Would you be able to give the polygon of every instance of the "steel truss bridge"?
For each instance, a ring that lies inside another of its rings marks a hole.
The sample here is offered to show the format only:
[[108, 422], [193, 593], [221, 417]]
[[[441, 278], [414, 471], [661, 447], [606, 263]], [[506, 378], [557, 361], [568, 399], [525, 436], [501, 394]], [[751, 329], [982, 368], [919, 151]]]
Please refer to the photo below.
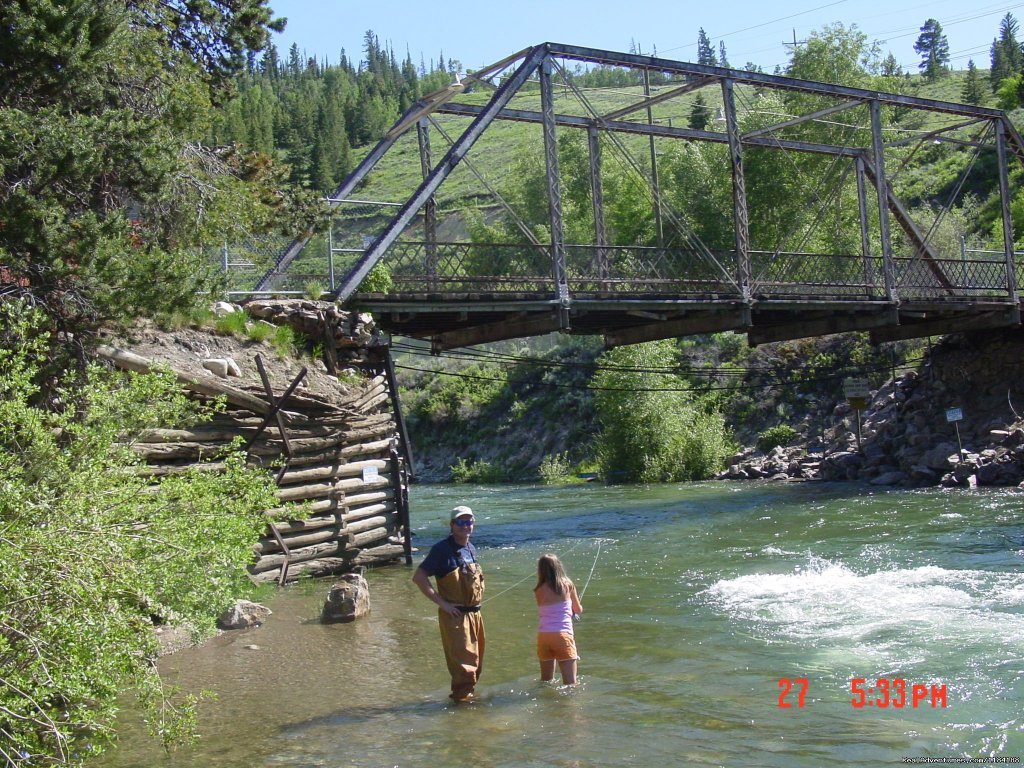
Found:
[[[335, 216], [329, 253], [351, 256], [344, 277], [330, 285], [334, 296], [373, 312], [379, 325], [393, 333], [430, 340], [435, 350], [552, 332], [603, 335], [608, 346], [721, 331], [745, 332], [751, 344], [866, 329], [875, 343], [956, 331], [1020, 326], [1019, 275], [1013, 244], [1008, 157], [1024, 161], [1024, 141], [1000, 110], [645, 56], [544, 42], [469, 75], [457, 75], [452, 85], [413, 104], [329, 199]], [[998, 199], [994, 228], [1002, 250], [967, 249], [945, 222], [949, 206], [912, 206], [896, 197], [894, 181], [915, 153], [943, 150], [961, 153], [966, 171], [949, 198], [955, 204], [975, 160], [997, 167]], [[731, 188], [721, 192], [725, 237], [706, 243], [708, 212], [686, 209], [699, 182], [663, 173], [672, 154], [713, 147]], [[494, 176], [519, 172], [495, 167], [498, 148], [514, 140], [520, 155], [535, 154], [546, 189], [543, 226], [523, 215], [516, 201], [505, 199]], [[622, 177], [643, 188], [648, 234], [623, 244], [623, 221], [607, 221], [614, 194], [605, 175], [612, 161]], [[587, 233], [567, 236], [564, 133], [575, 136], [587, 177]], [[447, 185], [475, 183], [487, 221], [503, 220], [516, 235], [494, 243], [471, 238]], [[791, 221], [775, 223], [772, 242], [755, 241], [776, 189], [795, 192], [806, 201]], [[311, 231], [291, 244], [256, 284], [257, 291], [280, 289], [297, 267]], [[414, 171], [410, 188], [386, 201], [363, 199], [392, 153], [392, 166]], [[586, 70], [617, 74], [619, 85], [603, 90], [577, 85]], [[391, 278], [386, 292], [368, 292], [360, 287], [379, 263]], [[811, 233], [828, 226], [830, 248], [806, 246], [824, 241]], [[707, 105], [707, 120], [687, 119], [699, 105]], [[438, 160], [430, 148], [440, 142], [447, 148]]]

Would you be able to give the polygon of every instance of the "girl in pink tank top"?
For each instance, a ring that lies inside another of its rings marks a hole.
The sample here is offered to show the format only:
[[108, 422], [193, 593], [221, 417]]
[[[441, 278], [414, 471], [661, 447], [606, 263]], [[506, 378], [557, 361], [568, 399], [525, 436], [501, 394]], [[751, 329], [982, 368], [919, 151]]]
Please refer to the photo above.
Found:
[[576, 683], [578, 654], [576, 648], [572, 620], [583, 611], [574, 583], [567, 575], [558, 557], [553, 554], [545, 554], [538, 560], [538, 583], [534, 590], [539, 618], [537, 644], [537, 653], [540, 664], [542, 682], [553, 680], [555, 663], [558, 662], [563, 683], [570, 686]]

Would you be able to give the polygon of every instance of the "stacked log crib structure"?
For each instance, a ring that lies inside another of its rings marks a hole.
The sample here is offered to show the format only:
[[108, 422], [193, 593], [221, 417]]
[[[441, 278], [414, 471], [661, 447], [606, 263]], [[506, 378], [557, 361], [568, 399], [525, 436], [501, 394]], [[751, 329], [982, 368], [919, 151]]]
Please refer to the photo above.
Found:
[[228, 406], [210, 421], [180, 429], [149, 430], [133, 446], [146, 462], [142, 470], [154, 479], [191, 470], [218, 471], [224, 468], [223, 456], [238, 440], [250, 466], [264, 467], [274, 478], [279, 506], [265, 511], [268, 527], [254, 547], [254, 560], [249, 569], [253, 580], [283, 582], [301, 576], [326, 576], [403, 560], [412, 563], [407, 486], [412, 473], [412, 458], [404, 428], [388, 344], [372, 330], [370, 317], [342, 311], [330, 303], [292, 300], [252, 302], [243, 309], [258, 321], [287, 324], [324, 350], [324, 360], [315, 377], [305, 365], [294, 375], [272, 377], [266, 350], [246, 352], [229, 361], [237, 378], [208, 374], [210, 359], [182, 371], [155, 354], [150, 358], [117, 345], [100, 348], [100, 355], [125, 370], [148, 371], [158, 365], [169, 366], [190, 396], [203, 402], [222, 397]]

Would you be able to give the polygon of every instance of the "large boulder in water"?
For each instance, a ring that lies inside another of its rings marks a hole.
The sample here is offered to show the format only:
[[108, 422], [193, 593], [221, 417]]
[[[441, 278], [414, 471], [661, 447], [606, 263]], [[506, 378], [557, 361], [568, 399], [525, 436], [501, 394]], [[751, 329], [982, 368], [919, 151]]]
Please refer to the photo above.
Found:
[[362, 573], [345, 573], [332, 585], [322, 610], [321, 623], [327, 623], [350, 622], [369, 613], [370, 607], [368, 585]]

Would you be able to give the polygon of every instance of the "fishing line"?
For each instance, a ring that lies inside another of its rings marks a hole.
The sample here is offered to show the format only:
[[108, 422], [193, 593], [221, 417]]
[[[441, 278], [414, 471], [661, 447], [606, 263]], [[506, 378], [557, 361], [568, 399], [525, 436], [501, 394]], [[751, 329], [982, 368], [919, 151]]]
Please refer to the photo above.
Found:
[[594, 573], [601, 551], [603, 540], [599, 538], [598, 543], [597, 552], [585, 585], [584, 586], [580, 594], [581, 599], [585, 594]]
[[[490, 601], [510, 591], [524, 582], [536, 576], [532, 573], [526, 576], [501, 592], [482, 600], [481, 605], [485, 604]], [[584, 539], [580, 539], [564, 554], [568, 554], [575, 550]]]

